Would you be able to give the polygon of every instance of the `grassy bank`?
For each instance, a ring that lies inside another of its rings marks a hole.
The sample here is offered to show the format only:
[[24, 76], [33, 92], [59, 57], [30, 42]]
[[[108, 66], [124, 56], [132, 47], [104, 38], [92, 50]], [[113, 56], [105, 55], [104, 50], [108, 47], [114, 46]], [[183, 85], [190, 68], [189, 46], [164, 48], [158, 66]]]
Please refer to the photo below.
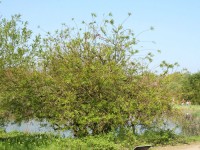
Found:
[[[200, 106], [176, 106], [180, 111], [183, 115], [181, 118], [178, 114], [177, 116], [182, 122], [182, 127], [184, 131], [184, 135], [176, 135], [173, 130], [148, 130], [141, 135], [134, 135], [132, 131], [127, 130], [123, 130], [119, 133], [111, 133], [102, 135], [94, 136], [89, 136], [81, 138], [64, 138], [47, 133], [43, 134], [34, 133], [34, 134], [18, 132], [11, 132], [7, 133], [0, 129], [0, 150], [123, 150], [127, 150], [132, 149], [136, 146], [143, 145], [150, 145], [154, 146], [161, 145], [173, 145], [193, 142], [197, 141], [200, 142], [200, 137], [198, 133], [199, 127], [200, 110]], [[189, 120], [185, 119], [184, 116], [185, 112], [189, 112], [192, 116]], [[195, 123], [199, 126], [195, 126], [194, 122]]]
[[200, 118], [200, 105], [191, 105], [189, 106], [185, 105], [181, 106], [182, 105], [178, 105], [174, 108], [176, 108], [183, 112], [192, 114], [193, 116], [198, 117]]
[[136, 146], [141, 145], [162, 145], [171, 144], [173, 145], [179, 143], [187, 143], [187, 140], [183, 137], [173, 134], [173, 132], [168, 130], [169, 131], [150, 132], [146, 132], [144, 135], [136, 136], [130, 133], [126, 133], [126, 136], [118, 135], [117, 137], [115, 134], [111, 133], [107, 134], [108, 135], [90, 136], [82, 138], [61, 138], [61, 137], [50, 134], [32, 134], [16, 132], [12, 132], [8, 133], [2, 132], [0, 134], [0, 149], [3, 150], [59, 150], [124, 150], [122, 149], [127, 150], [132, 149]]
[[49, 134], [28, 134], [16, 132], [11, 132], [13, 133], [7, 133], [1, 134], [0, 139], [0, 149], [3, 150], [54, 150], [85, 150], [92, 149], [90, 150], [97, 149], [108, 149], [112, 150], [125, 149], [120, 143], [114, 143], [109, 136], [89, 137], [81, 138], [77, 139], [67, 138], [61, 138], [57, 136]]

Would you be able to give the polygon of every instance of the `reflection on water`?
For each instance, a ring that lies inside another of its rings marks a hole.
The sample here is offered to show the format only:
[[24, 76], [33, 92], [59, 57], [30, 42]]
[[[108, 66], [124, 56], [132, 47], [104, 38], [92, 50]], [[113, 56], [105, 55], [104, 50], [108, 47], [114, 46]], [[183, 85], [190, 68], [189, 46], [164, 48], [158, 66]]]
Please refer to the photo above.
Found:
[[[62, 131], [58, 132], [59, 131], [54, 131], [54, 130], [48, 123], [44, 122], [41, 122], [43, 123], [34, 120], [27, 122], [23, 122], [20, 124], [10, 123], [7, 125], [5, 127], [6, 132], [18, 131], [22, 132], [35, 133], [37, 132], [42, 133], [48, 132], [49, 133], [58, 134], [62, 136], [63, 137], [73, 137], [72, 132], [70, 130], [66, 131]], [[45, 127], [44, 125], [45, 123]]]
[[162, 128], [162, 129], [167, 130], [167, 129], [174, 130], [174, 131], [176, 134], [180, 134], [182, 132], [181, 127], [176, 124], [173, 122], [169, 120], [165, 121], [165, 124]]
[[[44, 133], [46, 132], [61, 135], [63, 137], [73, 137], [73, 133], [69, 130], [65, 131], [59, 131], [61, 132], [55, 131], [54, 131], [52, 127], [46, 122], [41, 122], [43, 123], [34, 120], [27, 122], [23, 122], [19, 125], [20, 124], [10, 123], [7, 125], [5, 127], [6, 132], [17, 131], [32, 133], [38, 132], [40, 133]], [[171, 121], [167, 120], [169, 121], [166, 121], [164, 126], [160, 127], [163, 129], [168, 130], [166, 129], [175, 130], [173, 131], [177, 134], [180, 134], [181, 132], [181, 128], [179, 127], [177, 127], [177, 125]], [[143, 126], [137, 125], [136, 128], [136, 133], [141, 134], [145, 131], [145, 129], [141, 127]], [[45, 126], [43, 125], [46, 124]]]

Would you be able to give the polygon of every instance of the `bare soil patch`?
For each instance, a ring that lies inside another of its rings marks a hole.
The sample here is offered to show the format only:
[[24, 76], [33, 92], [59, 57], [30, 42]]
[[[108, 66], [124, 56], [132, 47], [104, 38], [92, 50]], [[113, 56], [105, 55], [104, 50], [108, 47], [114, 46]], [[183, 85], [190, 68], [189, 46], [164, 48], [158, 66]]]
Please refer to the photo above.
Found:
[[200, 150], [200, 142], [196, 143], [193, 143], [181, 145], [174, 146], [170, 146], [158, 147], [153, 148], [150, 150]]

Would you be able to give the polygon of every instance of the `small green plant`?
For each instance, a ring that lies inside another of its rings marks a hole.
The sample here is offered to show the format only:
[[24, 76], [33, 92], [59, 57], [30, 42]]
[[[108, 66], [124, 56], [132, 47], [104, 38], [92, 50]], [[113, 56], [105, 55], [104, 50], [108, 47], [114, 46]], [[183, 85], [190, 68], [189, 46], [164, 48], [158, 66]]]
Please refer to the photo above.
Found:
[[85, 150], [120, 150], [124, 147], [120, 144], [116, 144], [111, 137], [111, 135], [87, 136], [89, 137], [79, 138], [61, 138], [61, 137], [50, 134], [32, 134], [17, 132], [13, 132], [7, 133], [4, 132], [0, 133], [0, 149], [3, 150], [54, 150], [80, 150], [78, 149]]
[[0, 149], [4, 150], [25, 150], [34, 149], [38, 148], [42, 146], [46, 146], [50, 144], [50, 143], [56, 139], [56, 137], [52, 135], [46, 134], [31, 134], [16, 132], [13, 132], [9, 133], [4, 133], [0, 134]]
[[157, 130], [146, 130], [140, 137], [140, 139], [148, 143], [150, 143], [156, 145], [165, 145], [169, 144], [173, 145], [179, 143], [183, 143], [185, 142], [184, 137], [183, 137], [179, 135], [175, 134], [173, 130], [168, 130], [170, 129], [165, 130], [159, 129], [155, 129]]

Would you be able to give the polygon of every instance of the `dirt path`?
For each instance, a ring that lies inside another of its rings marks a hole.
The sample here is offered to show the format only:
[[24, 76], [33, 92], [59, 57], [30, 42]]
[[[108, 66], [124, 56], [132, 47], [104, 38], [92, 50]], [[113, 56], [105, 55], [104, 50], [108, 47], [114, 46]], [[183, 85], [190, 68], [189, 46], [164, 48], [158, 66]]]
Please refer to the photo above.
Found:
[[200, 144], [198, 141], [198, 143], [184, 144], [186, 145], [172, 146], [160, 147], [152, 148], [152, 150], [200, 150]]

